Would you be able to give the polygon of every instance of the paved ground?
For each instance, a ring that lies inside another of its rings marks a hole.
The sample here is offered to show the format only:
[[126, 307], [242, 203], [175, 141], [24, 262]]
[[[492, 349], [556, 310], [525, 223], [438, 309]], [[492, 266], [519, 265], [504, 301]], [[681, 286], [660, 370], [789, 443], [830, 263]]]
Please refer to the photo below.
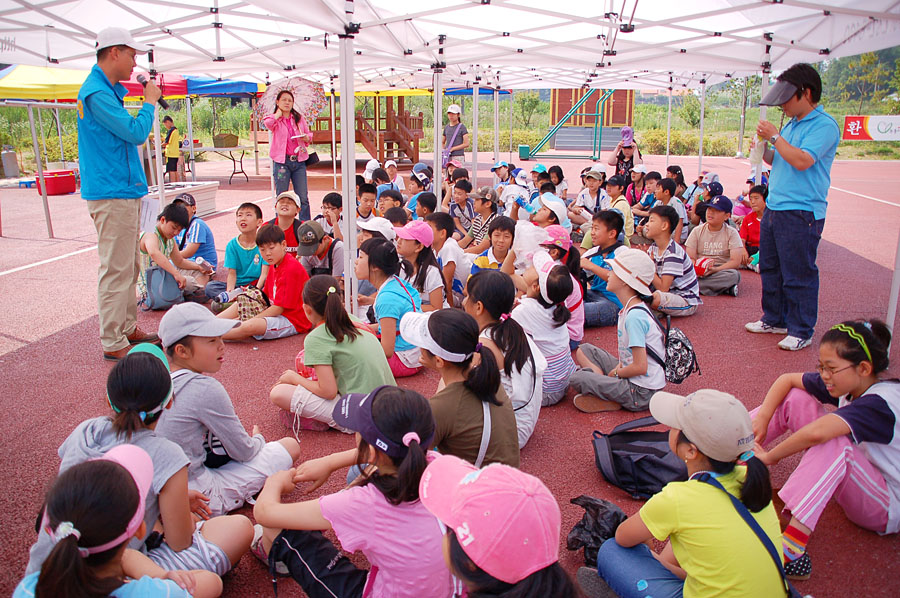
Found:
[[[0, 528], [9, 540], [0, 547], [0, 592], [8, 595], [21, 575], [34, 534], [32, 525], [44, 491], [59, 467], [55, 449], [78, 422], [107, 412], [103, 388], [110, 365], [100, 359], [96, 310], [96, 237], [82, 200], [74, 195], [50, 199], [55, 239], [47, 239], [40, 197], [34, 190], [0, 190], [3, 233], [0, 244], [0, 392], [9, 406], [0, 416], [0, 477], [5, 483], [0, 499]], [[898, 162], [836, 162], [827, 223], [818, 258], [822, 279], [818, 338], [827, 326], [844, 318], [884, 317], [900, 223], [900, 202], [893, 191], [900, 183]], [[743, 332], [743, 323], [759, 317], [759, 276], [745, 272], [738, 297], [707, 298], [699, 314], [679, 323], [696, 346], [703, 373], [670, 390], [685, 392], [712, 386], [735, 394], [750, 408], [758, 405], [771, 382], [782, 372], [811, 370], [817, 357], [813, 349], [790, 355], [775, 348], [776, 337], [751, 335]], [[566, 401], [543, 411], [534, 436], [522, 453], [522, 468], [544, 480], [561, 503], [564, 537], [582, 514], [569, 500], [583, 493], [613, 500], [632, 514], [640, 505], [602, 479], [594, 466], [589, 434], [595, 429], [605, 431], [633, 417], [628, 413], [584, 415]], [[853, 526], [833, 504], [828, 508], [810, 545], [815, 577], [797, 587], [820, 598], [853, 595], [888, 596], [897, 594], [884, 581], [900, 577], [897, 536], [884, 538]], [[290, 368], [303, 340], [297, 337], [276, 342], [228, 344], [225, 366], [217, 376], [227, 388], [246, 427], [258, 423], [268, 439], [286, 434], [267, 398], [268, 390], [283, 370]], [[260, 200], [267, 217], [272, 211], [267, 173], [228, 186], [225, 165], [204, 165], [204, 177], [219, 181], [218, 209], [223, 213], [207, 219], [222, 250], [235, 231], [231, 214], [239, 202]], [[271, 596], [271, 588], [261, 565], [248, 555], [226, 579], [225, 596]], [[334, 432], [306, 433], [300, 439], [307, 458], [351, 447], [351, 438]], [[747, 172], [746, 161], [706, 157], [703, 164], [721, 174], [727, 195], [735, 196]], [[313, 212], [332, 185], [330, 165], [326, 164], [311, 177]], [[609, 349], [615, 347], [614, 329], [589, 329], [585, 340]], [[438, 379], [428, 372], [403, 382], [429, 397]], [[582, 555], [566, 552], [562, 538], [561, 562], [572, 572], [582, 563]], [[582, 162], [559, 161], [576, 189]], [[155, 331], [161, 313], [141, 313], [140, 326]], [[776, 486], [783, 484], [792, 463], [787, 461], [772, 470]], [[671, 159], [689, 172], [696, 170], [696, 158]], [[647, 157], [649, 168], [664, 171], [665, 157]], [[291, 582], [282, 582], [282, 596], [302, 596]], [[336, 475], [323, 491], [339, 490], [343, 475]], [[485, 183], [490, 164], [479, 167]], [[845, 586], [851, 578], [856, 589], [851, 592]], [[896, 344], [891, 357], [900, 358]]]

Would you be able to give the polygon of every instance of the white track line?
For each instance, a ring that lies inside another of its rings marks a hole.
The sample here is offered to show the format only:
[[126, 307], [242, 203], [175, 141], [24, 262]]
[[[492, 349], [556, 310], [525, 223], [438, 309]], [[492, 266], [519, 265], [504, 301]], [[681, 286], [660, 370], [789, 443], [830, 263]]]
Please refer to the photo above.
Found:
[[900, 204], [876, 198], [858, 193], [852, 191], [846, 190], [831, 186], [830, 189], [856, 196], [873, 201], [884, 204], [896, 207], [900, 207]]

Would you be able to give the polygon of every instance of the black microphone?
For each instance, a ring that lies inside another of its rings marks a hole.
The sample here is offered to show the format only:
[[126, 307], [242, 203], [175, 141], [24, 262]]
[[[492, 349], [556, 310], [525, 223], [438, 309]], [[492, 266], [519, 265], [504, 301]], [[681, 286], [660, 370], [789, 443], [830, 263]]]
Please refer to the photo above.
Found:
[[[136, 79], [144, 88], [148, 84], [148, 80], [146, 78], [143, 74], [137, 74]], [[168, 110], [169, 106], [168, 102], [161, 97], [158, 99], [158, 103], [163, 109]]]

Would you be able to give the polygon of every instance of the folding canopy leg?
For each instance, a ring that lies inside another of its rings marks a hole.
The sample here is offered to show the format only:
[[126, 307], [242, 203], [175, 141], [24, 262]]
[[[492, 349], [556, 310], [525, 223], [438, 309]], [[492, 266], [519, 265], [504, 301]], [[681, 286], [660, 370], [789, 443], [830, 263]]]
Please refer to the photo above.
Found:
[[706, 88], [706, 80], [701, 78], [701, 91], [700, 124], [699, 152], [698, 169], [697, 173], [699, 179], [699, 175], [702, 170], [704, 143], [705, 106]]
[[33, 109], [30, 104], [27, 108], [34, 152], [37, 168], [39, 184], [40, 186], [46, 225], [49, 238], [54, 238], [48, 200], [46, 182], [39, 148], [34, 119]]
[[442, 161], [442, 119], [443, 115], [442, 108], [443, 89], [442, 84], [442, 69], [435, 66], [433, 77], [433, 117], [434, 121], [433, 132], [433, 188], [434, 192], [437, 197], [436, 210], [441, 212], [442, 208], [441, 187], [443, 182]]
[[355, 130], [353, 53], [354, 39], [352, 35], [339, 35], [340, 65], [339, 73], [341, 116], [341, 155], [342, 193], [345, 209], [344, 228], [343, 232], [345, 248], [344, 255], [344, 304], [349, 313], [356, 313], [358, 302], [357, 294], [358, 282], [355, 273], [355, 260], [357, 252], [356, 239], [355, 155]]

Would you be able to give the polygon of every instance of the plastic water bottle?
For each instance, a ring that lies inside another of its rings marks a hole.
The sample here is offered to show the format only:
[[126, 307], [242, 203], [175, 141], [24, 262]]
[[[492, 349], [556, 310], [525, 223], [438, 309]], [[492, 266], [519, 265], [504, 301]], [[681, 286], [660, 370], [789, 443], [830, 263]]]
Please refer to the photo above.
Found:
[[215, 272], [214, 268], [210, 262], [199, 256], [194, 258], [195, 263], [196, 263], [202, 268], [204, 272], [208, 272], [213, 275]]
[[241, 287], [236, 287], [230, 291], [226, 291], [221, 293], [216, 296], [215, 300], [220, 303], [228, 303], [234, 301], [245, 289]]

